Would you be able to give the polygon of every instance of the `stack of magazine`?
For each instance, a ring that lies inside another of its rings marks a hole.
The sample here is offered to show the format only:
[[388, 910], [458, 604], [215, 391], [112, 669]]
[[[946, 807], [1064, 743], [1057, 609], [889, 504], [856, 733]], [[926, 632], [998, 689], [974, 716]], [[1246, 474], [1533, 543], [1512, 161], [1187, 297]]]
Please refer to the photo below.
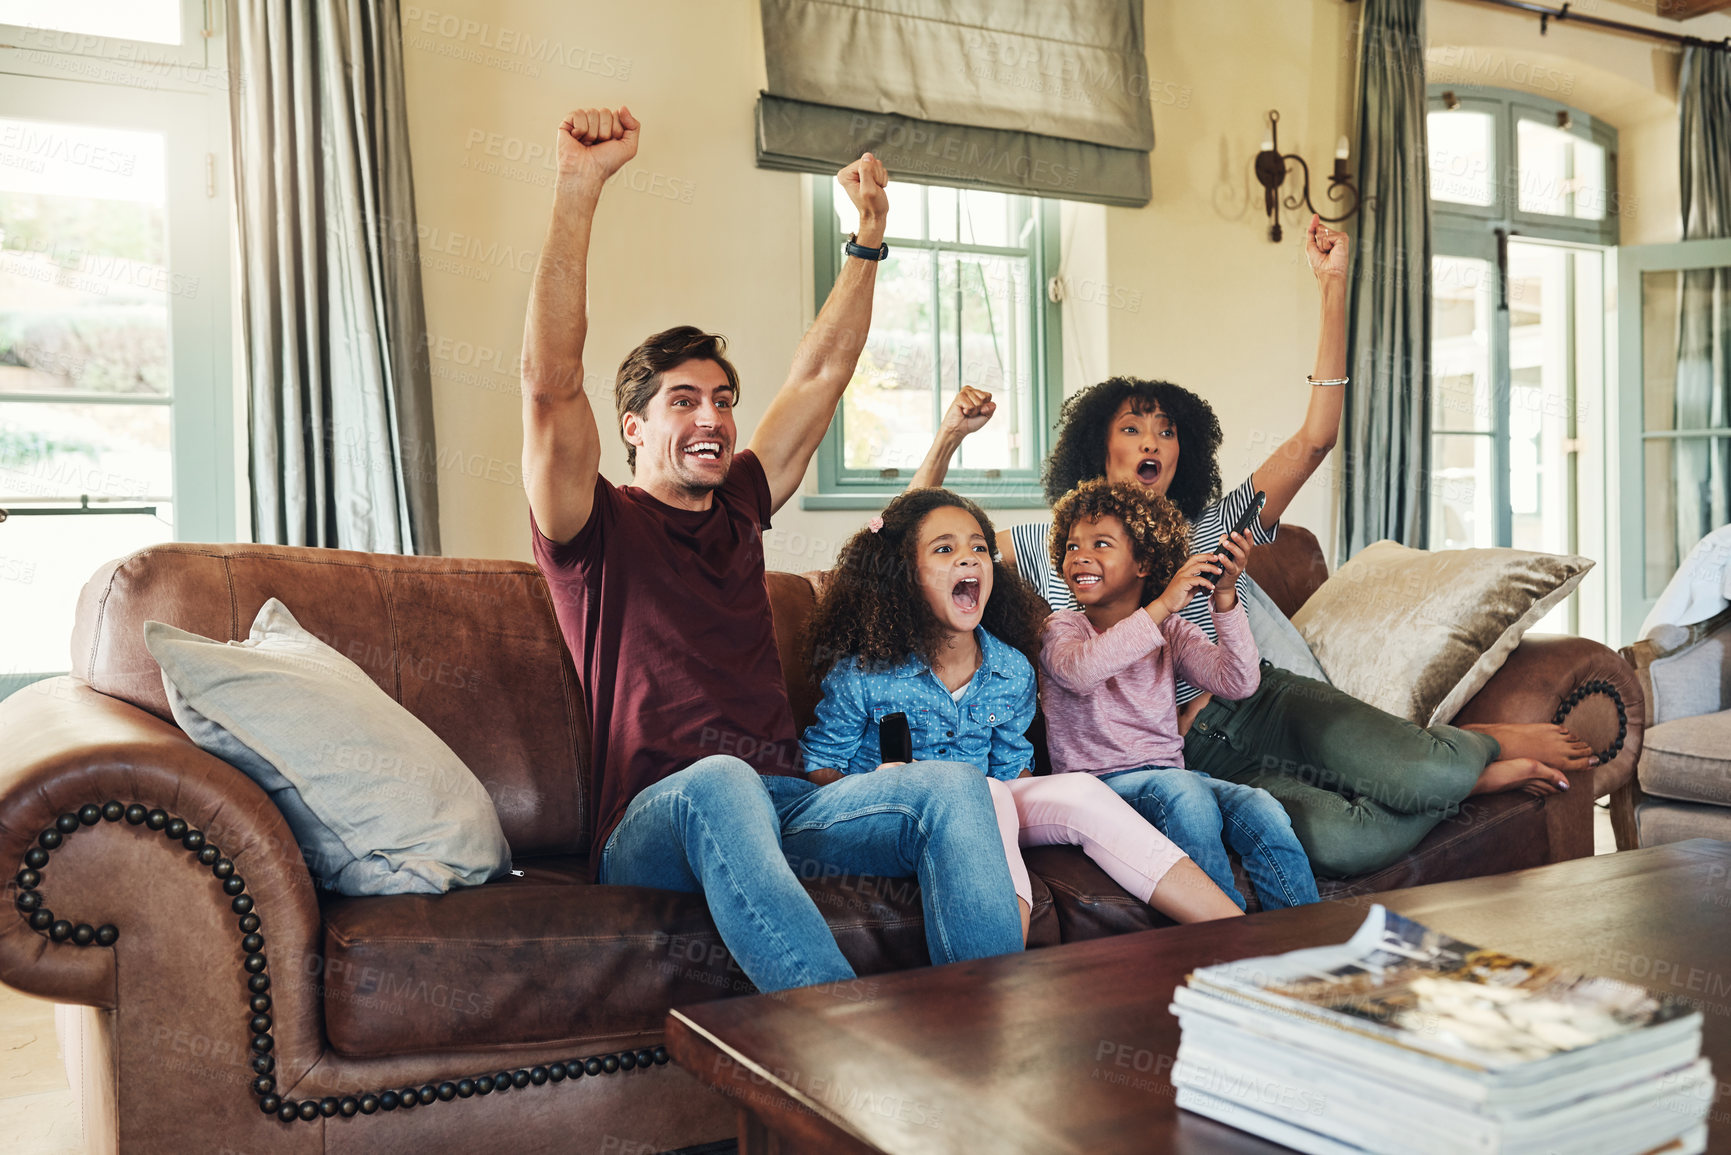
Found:
[[1172, 1075], [1179, 1106], [1301, 1151], [1322, 1155], [1361, 1153], [1567, 1155], [1689, 1155], [1706, 1150], [1706, 1119], [1715, 1089], [1709, 1062], [1701, 1056], [1701, 1016], [1688, 1003], [1619, 981], [1589, 976], [1467, 945], [1377, 906], [1348, 943], [1202, 968], [1173, 993], [1182, 1038]]

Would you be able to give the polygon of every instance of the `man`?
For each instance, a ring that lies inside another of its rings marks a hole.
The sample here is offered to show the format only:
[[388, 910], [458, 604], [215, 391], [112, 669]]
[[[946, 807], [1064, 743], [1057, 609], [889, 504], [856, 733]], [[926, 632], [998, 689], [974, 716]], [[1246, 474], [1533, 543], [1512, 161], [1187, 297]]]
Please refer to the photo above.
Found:
[[583, 385], [587, 255], [595, 211], [605, 182], [637, 153], [640, 124], [623, 108], [574, 111], [558, 131], [554, 212], [531, 293], [523, 352], [524, 466], [537, 562], [551, 585], [562, 633], [578, 667], [593, 732], [597, 830], [590, 860], [598, 882], [702, 892], [724, 941], [749, 978], [764, 991], [855, 977], [788, 860], [880, 876], [916, 875], [921, 885], [929, 950], [934, 963], [1005, 953], [1021, 946], [1017, 906], [984, 777], [957, 767], [910, 767], [819, 785], [803, 775], [775, 643], [764, 568], [762, 531], [799, 485], [864, 348], [887, 211], [885, 167], [868, 153], [837, 176], [860, 213], [860, 232], [828, 301], [801, 343], [786, 382], [769, 407], [748, 449], [735, 455], [738, 379], [720, 338], [686, 326], [651, 336], [623, 361], [615, 404], [635, 484], [618, 488], [599, 475], [600, 434]]

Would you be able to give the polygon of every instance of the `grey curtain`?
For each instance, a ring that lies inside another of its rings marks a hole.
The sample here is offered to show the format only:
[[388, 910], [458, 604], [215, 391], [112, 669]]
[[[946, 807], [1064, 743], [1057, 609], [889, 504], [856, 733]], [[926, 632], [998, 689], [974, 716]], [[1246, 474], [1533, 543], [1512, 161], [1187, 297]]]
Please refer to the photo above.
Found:
[[1343, 524], [1339, 560], [1344, 561], [1370, 543], [1387, 538], [1418, 548], [1426, 545], [1430, 460], [1431, 249], [1426, 138], [1427, 113], [1423, 0], [1363, 0], [1359, 52], [1358, 145], [1362, 206], [1358, 217], [1349, 297], [1348, 362], [1351, 379], [1344, 414]]
[[[1680, 190], [1685, 240], [1727, 237], [1731, 228], [1731, 58], [1722, 49], [1690, 45], [1684, 49], [1680, 72]], [[1731, 280], [1724, 269], [1702, 269], [1680, 272], [1673, 428], [1678, 430], [1724, 428], [1731, 419]], [[1674, 572], [1689, 549], [1707, 533], [1731, 520], [1731, 462], [1727, 461], [1727, 441], [1719, 438], [1685, 438], [1672, 442], [1675, 519], [1671, 557], [1648, 557], [1649, 565], [1663, 565], [1667, 573]]]
[[1144, 45], [1143, 0], [791, 0], [760, 0], [768, 85], [757, 107], [757, 162], [761, 168], [828, 174], [871, 150], [901, 179], [1140, 207], [1150, 200], [1148, 153], [1155, 145]]
[[228, 0], [232, 126], [238, 202], [244, 356], [249, 386], [250, 457], [255, 537], [261, 542], [405, 553], [439, 553], [436, 462], [429, 367], [419, 354], [425, 338], [397, 0]]

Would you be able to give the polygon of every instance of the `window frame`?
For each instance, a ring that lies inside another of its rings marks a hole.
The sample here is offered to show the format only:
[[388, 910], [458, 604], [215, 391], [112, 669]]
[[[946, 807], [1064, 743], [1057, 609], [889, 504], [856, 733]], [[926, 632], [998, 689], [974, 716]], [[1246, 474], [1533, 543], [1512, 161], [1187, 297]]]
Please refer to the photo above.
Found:
[[[244, 431], [238, 420], [244, 411], [233, 360], [234, 321], [229, 244], [234, 229], [225, 36], [210, 23], [212, 0], [180, 0], [184, 41], [180, 46], [55, 32], [48, 35], [84, 38], [70, 51], [52, 51], [29, 43], [42, 29], [0, 24], [0, 77], [62, 88], [66, 98], [8, 108], [8, 118], [51, 121], [64, 119], [161, 133], [185, 155], [205, 154], [205, 165], [170, 166], [165, 212], [171, 269], [198, 269], [198, 289], [169, 313], [169, 338], [174, 387], [164, 399], [133, 396], [98, 403], [163, 405], [169, 408], [174, 520], [171, 541], [235, 541], [246, 521], [238, 500], [244, 480], [236, 454], [245, 452]], [[0, 673], [0, 699], [36, 681], [66, 673], [59, 667], [40, 671], [17, 669]], [[85, 100], [100, 99], [102, 115], [83, 112]]]
[[[1620, 206], [1618, 174], [1618, 134], [1615, 128], [1572, 106], [1515, 90], [1434, 83], [1427, 88], [1427, 112], [1449, 111], [1444, 97], [1452, 92], [1463, 110], [1489, 113], [1493, 118], [1492, 204], [1481, 207], [1431, 198], [1432, 229], [1495, 231], [1499, 227], [1524, 238], [1613, 247], [1620, 241]], [[1518, 130], [1521, 121], [1538, 123], [1600, 146], [1606, 157], [1605, 215], [1600, 221], [1520, 210]], [[1560, 113], [1569, 117], [1569, 127], [1563, 128], [1556, 122]]]
[[[1489, 479], [1495, 508], [1495, 546], [1508, 547], [1513, 542], [1512, 445], [1512, 337], [1508, 293], [1507, 240], [1602, 252], [1602, 278], [1612, 278], [1620, 236], [1617, 129], [1577, 109], [1520, 91], [1438, 83], [1427, 86], [1427, 112], [1448, 110], [1445, 94], [1453, 94], [1460, 110], [1488, 113], [1492, 118], [1492, 203], [1484, 207], [1434, 199], [1430, 201], [1431, 255], [1484, 261], [1492, 274], [1489, 354], [1492, 406], [1488, 431], [1438, 430], [1430, 408], [1425, 415], [1433, 475], [1443, 438], [1490, 437], [1493, 476]], [[1520, 207], [1519, 124], [1525, 120], [1545, 125], [1601, 146], [1605, 157], [1605, 214], [1598, 220], [1522, 211]], [[1570, 357], [1566, 439], [1571, 444], [1566, 497], [1573, 515], [1569, 533], [1571, 550], [1578, 551], [1584, 516], [1581, 507], [1581, 410], [1572, 340]], [[1578, 631], [1582, 622], [1579, 596], [1569, 599], [1569, 629]], [[1604, 348], [1602, 378], [1609, 389], [1614, 355]], [[1571, 300], [1578, 290], [1572, 262], [1566, 286]], [[1438, 529], [1427, 527], [1427, 548]], [[1570, 126], [1559, 125], [1559, 114], [1566, 114]]]
[[[1063, 400], [1061, 303], [1054, 301], [1048, 286], [1059, 273], [1061, 253], [1060, 202], [1031, 196], [1034, 233], [1029, 247], [1031, 316], [1034, 337], [1032, 417], [1023, 435], [1032, 439], [1029, 468], [1014, 470], [949, 469], [944, 485], [989, 509], [1022, 509], [1045, 506], [1039, 473], [1050, 446], [1051, 432]], [[840, 404], [816, 454], [818, 485], [816, 492], [801, 495], [802, 510], [876, 510], [908, 486], [915, 470], [896, 468], [892, 477], [886, 471], [844, 468], [844, 411]], [[811, 182], [814, 310], [821, 311], [840, 272], [843, 260], [842, 237], [835, 228], [834, 182], [813, 177]], [[918, 242], [920, 250], [1017, 256], [1024, 250], [956, 242]], [[911, 247], [891, 238], [891, 246]]]
[[79, 68], [86, 79], [126, 84], [130, 73], [136, 72], [135, 82], [146, 83], [166, 69], [184, 83], [195, 71], [210, 68], [213, 32], [211, 0], [178, 0], [183, 39], [177, 44], [109, 37], [50, 28], [0, 22], [0, 47], [15, 51], [52, 75], [57, 67], [78, 68], [72, 62], [81, 57], [102, 61], [113, 67], [94, 73]]

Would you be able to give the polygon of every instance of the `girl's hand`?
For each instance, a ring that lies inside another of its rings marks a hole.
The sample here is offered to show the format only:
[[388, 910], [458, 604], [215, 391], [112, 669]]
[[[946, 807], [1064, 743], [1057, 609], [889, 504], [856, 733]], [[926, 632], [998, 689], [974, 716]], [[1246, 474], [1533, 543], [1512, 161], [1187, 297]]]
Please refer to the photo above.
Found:
[[1222, 553], [1213, 556], [1221, 563], [1222, 573], [1214, 588], [1213, 606], [1216, 611], [1225, 612], [1231, 610], [1237, 603], [1236, 581], [1246, 567], [1248, 554], [1254, 543], [1247, 532], [1239, 533], [1221, 537]]
[[891, 769], [907, 765], [907, 763], [898, 761], [896, 762], [887, 762], [881, 763], [875, 769], [882, 770]]
[[1191, 556], [1180, 568], [1159, 597], [1145, 607], [1156, 622], [1181, 612], [1197, 591], [1211, 589], [1210, 577], [1220, 572], [1221, 568], [1217, 556], [1209, 554]]

